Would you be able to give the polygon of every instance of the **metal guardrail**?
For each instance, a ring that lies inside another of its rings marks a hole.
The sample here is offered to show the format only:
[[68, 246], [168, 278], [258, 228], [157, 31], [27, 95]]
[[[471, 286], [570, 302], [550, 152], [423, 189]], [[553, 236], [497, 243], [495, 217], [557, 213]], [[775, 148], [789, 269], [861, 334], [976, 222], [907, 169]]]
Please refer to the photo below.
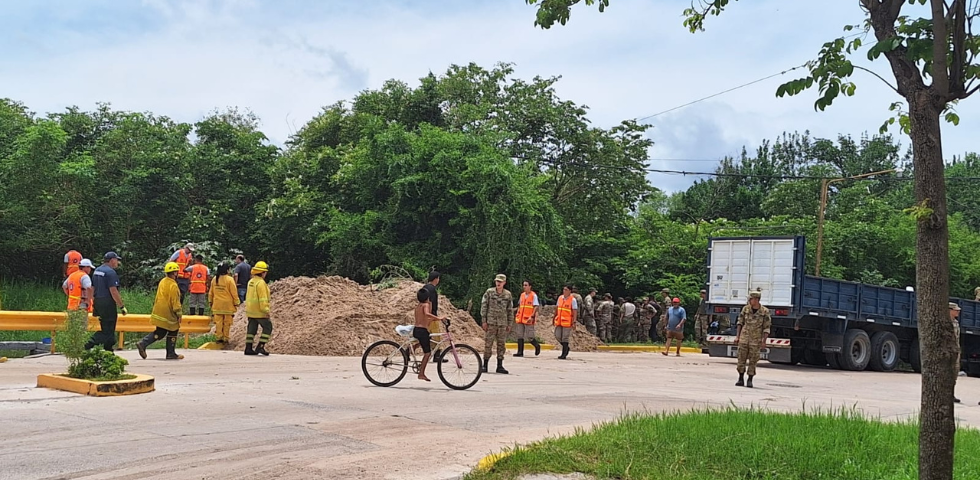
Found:
[[[62, 326], [67, 319], [67, 312], [11, 311], [0, 310], [0, 330], [6, 330], [51, 331], [51, 353], [55, 353], [55, 343], [56, 333]], [[119, 349], [123, 348], [125, 332], [152, 332], [156, 327], [151, 323], [149, 314], [133, 314], [119, 315], [117, 320], [116, 331], [119, 335]], [[209, 333], [212, 325], [211, 316], [185, 315], [181, 319], [180, 332], [184, 334], [184, 348], [189, 348], [189, 333]], [[89, 315], [88, 324], [88, 331], [101, 331], [101, 326], [97, 317]]]

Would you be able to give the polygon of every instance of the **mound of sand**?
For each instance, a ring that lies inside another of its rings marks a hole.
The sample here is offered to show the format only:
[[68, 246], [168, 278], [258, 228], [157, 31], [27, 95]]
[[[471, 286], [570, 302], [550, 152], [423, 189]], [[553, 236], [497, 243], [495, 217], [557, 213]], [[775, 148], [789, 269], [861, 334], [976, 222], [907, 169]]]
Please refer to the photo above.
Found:
[[[368, 345], [382, 339], [405, 341], [393, 331], [396, 325], [413, 323], [413, 311], [417, 304], [416, 293], [423, 284], [405, 280], [383, 290], [375, 285], [364, 286], [342, 277], [291, 277], [280, 279], [270, 284], [273, 332], [269, 345], [270, 352], [282, 354], [332, 356], [360, 356]], [[450, 319], [455, 341], [473, 346], [482, 354], [484, 343], [484, 334], [481, 328], [469, 314], [453, 306], [447, 298], [440, 296], [439, 314]], [[230, 348], [243, 351], [247, 321], [243, 305], [235, 316], [231, 331]], [[570, 346], [573, 351], [593, 351], [600, 341], [579, 324]], [[553, 312], [544, 315], [535, 334], [546, 343], [556, 343], [550, 323]]]

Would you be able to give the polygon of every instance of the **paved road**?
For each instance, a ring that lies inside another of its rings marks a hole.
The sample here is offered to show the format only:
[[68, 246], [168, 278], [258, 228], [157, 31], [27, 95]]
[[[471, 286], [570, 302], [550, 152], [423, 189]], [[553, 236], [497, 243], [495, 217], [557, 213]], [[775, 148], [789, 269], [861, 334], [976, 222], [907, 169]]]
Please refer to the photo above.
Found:
[[[914, 415], [918, 405], [919, 375], [904, 373], [849, 373], [816, 368], [775, 366], [762, 362], [755, 390], [735, 387], [734, 359], [714, 359], [698, 354], [666, 358], [658, 354], [572, 353], [570, 361], [557, 361], [554, 352], [543, 352], [541, 358], [507, 359], [510, 376], [490, 374], [471, 390], [459, 392], [446, 389], [433, 374], [431, 385], [409, 377], [392, 389], [371, 386], [362, 376], [357, 358], [278, 356], [257, 358], [229, 352], [189, 351], [184, 361], [140, 360], [133, 351], [122, 353], [131, 361], [130, 371], [156, 376], [157, 392], [129, 397], [91, 398], [33, 387], [36, 374], [64, 370], [63, 357], [13, 360], [0, 365], [0, 420], [4, 439], [0, 454], [0, 479], [268, 479], [272, 478], [449, 479], [468, 471], [485, 453], [611, 419], [624, 411], [684, 410], [699, 406], [760, 405], [776, 410], [797, 410], [802, 407], [854, 405], [884, 419]], [[956, 411], [961, 422], [980, 428], [980, 380], [960, 377], [957, 395], [965, 401]]]

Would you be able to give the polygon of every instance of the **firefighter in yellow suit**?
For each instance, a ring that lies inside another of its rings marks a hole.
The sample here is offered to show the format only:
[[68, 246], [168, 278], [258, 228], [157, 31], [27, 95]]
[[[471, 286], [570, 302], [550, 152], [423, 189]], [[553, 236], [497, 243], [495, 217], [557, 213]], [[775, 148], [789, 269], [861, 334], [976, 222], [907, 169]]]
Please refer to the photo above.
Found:
[[176, 280], [180, 267], [174, 262], [168, 262], [164, 268], [165, 277], [159, 282], [151, 315], [151, 323], [156, 326], [155, 331], [149, 334], [137, 343], [138, 352], [142, 359], [147, 359], [146, 348], [162, 338], [166, 338], [166, 360], [178, 360], [183, 359], [184, 355], [178, 355], [175, 350], [182, 313], [182, 305], [180, 299], [180, 290]]
[[[273, 327], [271, 320], [270, 290], [265, 280], [269, 267], [265, 261], [258, 261], [250, 272], [252, 276], [248, 284], [246, 296], [246, 314], [248, 319], [245, 351], [244, 355], [270, 355], [265, 349], [265, 344], [270, 340]], [[262, 333], [257, 344], [252, 348], [260, 325], [262, 329]]]
[[208, 295], [208, 299], [215, 325], [216, 342], [223, 347], [229, 340], [229, 335], [234, 315], [240, 302], [237, 292], [236, 283], [229, 273], [229, 265], [223, 262], [217, 266], [217, 273], [212, 280]]

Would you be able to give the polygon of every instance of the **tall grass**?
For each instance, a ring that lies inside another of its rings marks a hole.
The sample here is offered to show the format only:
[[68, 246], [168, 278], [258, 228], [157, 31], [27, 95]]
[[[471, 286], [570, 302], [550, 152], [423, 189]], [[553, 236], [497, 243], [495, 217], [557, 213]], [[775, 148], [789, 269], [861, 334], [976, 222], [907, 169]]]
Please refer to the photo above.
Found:
[[[668, 478], [674, 480], [730, 480], [755, 479], [805, 480], [828, 479], [871, 480], [912, 480], [917, 478], [918, 426], [912, 422], [885, 423], [845, 408], [834, 412], [808, 411], [789, 414], [730, 408], [725, 410], [715, 410], [649, 415], [632, 414], [589, 431], [580, 430], [571, 436], [549, 439], [517, 449], [497, 462], [489, 471], [476, 471], [465, 477], [470, 480], [513, 479], [525, 474], [582, 472], [603, 479]], [[980, 479], [980, 432], [973, 429], [959, 429], [956, 436], [955, 479]]]

